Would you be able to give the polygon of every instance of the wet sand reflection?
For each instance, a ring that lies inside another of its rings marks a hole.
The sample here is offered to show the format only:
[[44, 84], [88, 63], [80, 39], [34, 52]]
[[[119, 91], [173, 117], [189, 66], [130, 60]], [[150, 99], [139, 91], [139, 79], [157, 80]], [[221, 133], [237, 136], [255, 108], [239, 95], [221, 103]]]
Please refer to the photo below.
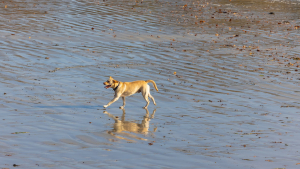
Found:
[[[142, 123], [139, 123], [131, 121], [126, 121], [125, 118], [125, 109], [122, 109], [123, 111], [122, 117], [120, 119], [119, 117], [109, 113], [106, 111], [103, 112], [103, 113], [108, 115], [109, 117], [114, 119], [115, 121], [114, 125], [112, 130], [107, 131], [107, 133], [114, 137], [118, 139], [127, 140], [125, 141], [135, 142], [134, 139], [147, 141], [147, 139], [137, 136], [131, 133], [139, 134], [143, 134], [147, 136], [148, 136], [149, 132], [149, 130], [150, 120], [153, 119], [156, 111], [156, 109], [154, 109], [150, 117], [149, 115], [149, 111], [148, 109], [144, 109], [146, 110], [146, 113], [141, 122]], [[157, 128], [154, 128], [153, 132], [156, 132]], [[110, 139], [110, 141], [114, 141], [115, 140]]]

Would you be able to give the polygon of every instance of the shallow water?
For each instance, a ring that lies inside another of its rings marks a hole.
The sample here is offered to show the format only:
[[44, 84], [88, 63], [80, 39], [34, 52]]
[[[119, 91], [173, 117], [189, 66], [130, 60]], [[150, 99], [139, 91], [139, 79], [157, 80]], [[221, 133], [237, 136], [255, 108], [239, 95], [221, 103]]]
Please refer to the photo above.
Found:
[[[300, 162], [298, 128], [299, 116], [299, 75], [298, 71], [299, 47], [299, 5], [281, 2], [233, 1], [115, 1], [36, 1], [32, 0], [20, 1], [16, 0], [2, 3], [0, 13], [0, 51], [1, 61], [0, 86], [3, 94], [0, 100], [1, 113], [0, 156], [0, 168], [12, 168], [14, 163], [20, 168], [180, 168], [296, 168]], [[157, 106], [150, 104], [148, 110], [141, 109], [146, 104], [141, 95], [137, 94], [126, 99], [126, 109], [120, 111], [121, 99], [106, 109], [101, 107], [113, 98], [113, 91], [104, 89], [103, 83], [110, 76], [121, 81], [129, 81], [153, 79], [156, 83], [160, 92], [154, 91], [151, 84], [151, 93], [157, 102]]]

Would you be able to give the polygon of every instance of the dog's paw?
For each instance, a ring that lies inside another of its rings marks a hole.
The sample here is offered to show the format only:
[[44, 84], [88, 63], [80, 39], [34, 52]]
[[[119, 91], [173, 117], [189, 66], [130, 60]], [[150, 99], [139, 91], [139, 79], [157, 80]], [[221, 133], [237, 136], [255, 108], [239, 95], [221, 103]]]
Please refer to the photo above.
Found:
[[102, 106], [105, 108], [106, 108], [109, 106], [107, 105]]
[[121, 106], [118, 108], [123, 109], [124, 109], [124, 106]]
[[104, 114], [108, 114], [108, 112], [107, 111], [103, 111]]
[[142, 108], [147, 109], [146, 105], [145, 107]]

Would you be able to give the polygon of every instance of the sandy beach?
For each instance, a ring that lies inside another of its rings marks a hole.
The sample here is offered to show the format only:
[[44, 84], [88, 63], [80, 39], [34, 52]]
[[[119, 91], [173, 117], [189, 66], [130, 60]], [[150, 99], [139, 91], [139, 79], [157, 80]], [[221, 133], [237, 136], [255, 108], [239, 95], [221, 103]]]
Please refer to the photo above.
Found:
[[[1, 120], [0, 127], [0, 168], [58, 168], [62, 169], [103, 168], [163, 168], [248, 169], [259, 168], [270, 169], [281, 168], [294, 169], [300, 166], [298, 121], [299, 122], [300, 43], [300, 1], [266, 1], [214, 0], [210, 1], [170, 0], [105, 0], [101, 1], [89, 0], [57, 0], [51, 1], [13, 0], [0, 2], [0, 87], [2, 91], [0, 101]], [[147, 110], [143, 109], [145, 102], [140, 93], [126, 98], [126, 106], [123, 110], [118, 107], [122, 105], [122, 98], [104, 110], [103, 105], [107, 104], [114, 96], [113, 89], [105, 89], [103, 84], [110, 76], [119, 81], [152, 80], [156, 82], [159, 92], [155, 91], [151, 83], [151, 93], [157, 102], [156, 106], [151, 102]]]

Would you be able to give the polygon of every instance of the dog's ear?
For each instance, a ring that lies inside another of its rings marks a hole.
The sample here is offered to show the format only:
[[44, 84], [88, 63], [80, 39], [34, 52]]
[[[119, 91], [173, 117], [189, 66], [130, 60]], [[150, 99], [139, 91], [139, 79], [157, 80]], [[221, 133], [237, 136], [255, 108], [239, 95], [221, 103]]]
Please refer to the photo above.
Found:
[[118, 83], [120, 81], [114, 80], [113, 79], [113, 83]]

